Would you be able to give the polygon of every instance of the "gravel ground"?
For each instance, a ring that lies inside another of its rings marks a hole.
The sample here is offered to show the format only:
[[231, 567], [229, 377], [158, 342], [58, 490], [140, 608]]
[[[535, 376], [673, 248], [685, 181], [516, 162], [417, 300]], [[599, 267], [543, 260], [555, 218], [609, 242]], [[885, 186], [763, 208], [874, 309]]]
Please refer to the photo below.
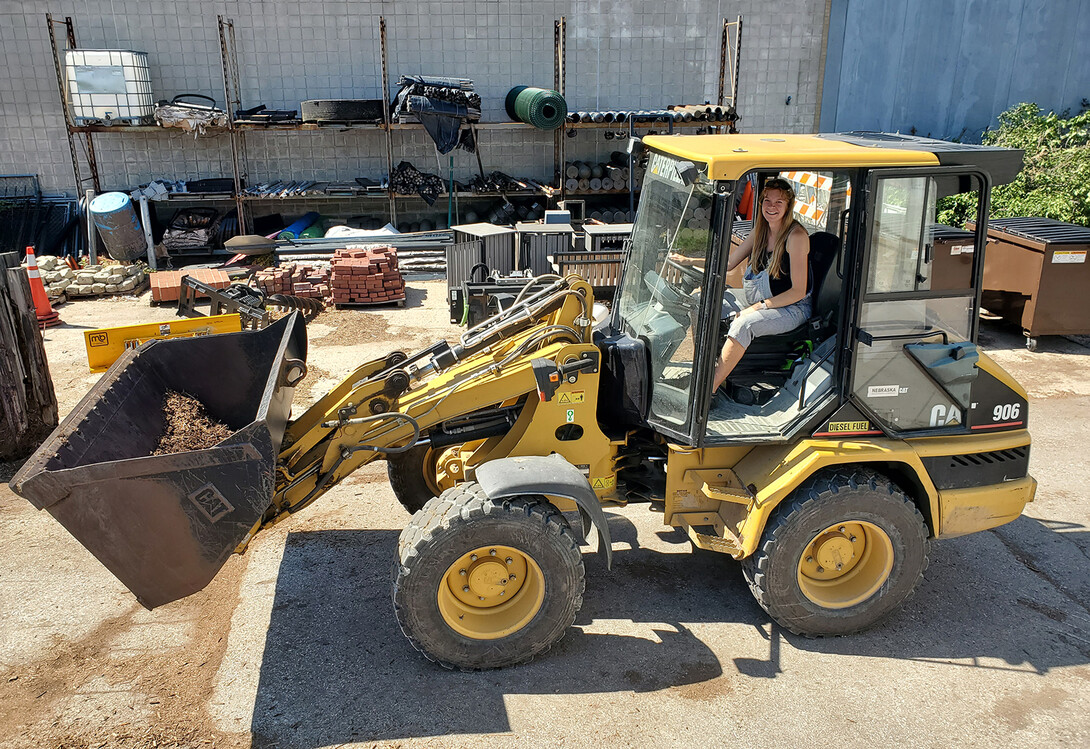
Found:
[[[0, 747], [239, 747], [422, 746], [426, 747], [762, 745], [916, 746], [1089, 745], [1090, 734], [1090, 469], [1078, 446], [1090, 444], [1090, 350], [1085, 339], [1047, 338], [1030, 354], [1017, 330], [985, 322], [980, 343], [1031, 391], [1032, 472], [1041, 484], [1037, 499], [1017, 521], [993, 531], [935, 544], [925, 582], [912, 600], [887, 625], [859, 636], [817, 640], [796, 637], [771, 624], [746, 590], [737, 563], [717, 555], [697, 554], [645, 504], [607, 511], [614, 542], [614, 570], [608, 572], [593, 546], [586, 548], [587, 594], [575, 626], [549, 654], [523, 667], [483, 673], [451, 673], [430, 664], [412, 650], [396, 626], [389, 594], [389, 568], [406, 515], [391, 495], [382, 462], [364, 467], [305, 512], [259, 535], [244, 556], [232, 558], [212, 584], [194, 596], [148, 612], [57, 523], [0, 484], [0, 689]], [[310, 374], [296, 396], [300, 408], [316, 399], [358, 364], [396, 349], [411, 351], [459, 331], [448, 324], [442, 280], [410, 278], [407, 307], [324, 313], [308, 326]], [[170, 319], [173, 310], [149, 306], [146, 296], [81, 302], [59, 308], [66, 325], [46, 332], [46, 347], [62, 413], [68, 412], [98, 379], [86, 369], [81, 334], [88, 328]]]

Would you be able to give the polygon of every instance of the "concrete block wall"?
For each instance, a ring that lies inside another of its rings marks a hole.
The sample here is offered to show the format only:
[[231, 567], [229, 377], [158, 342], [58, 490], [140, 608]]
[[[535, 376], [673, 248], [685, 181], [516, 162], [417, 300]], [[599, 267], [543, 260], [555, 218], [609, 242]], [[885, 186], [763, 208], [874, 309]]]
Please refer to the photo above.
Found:
[[[571, 109], [636, 109], [713, 100], [717, 96], [721, 18], [744, 15], [739, 109], [744, 132], [812, 130], [817, 116], [825, 3], [787, 0], [777, 4], [699, 0], [539, 0], [530, 4], [489, 0], [398, 2], [391, 0], [177, 0], [58, 0], [53, 2], [0, 0], [0, 50], [7, 71], [0, 79], [0, 174], [37, 173], [46, 193], [74, 193], [75, 187], [44, 15], [73, 16], [79, 47], [148, 51], [154, 98], [166, 100], [179, 93], [203, 93], [224, 102], [217, 15], [234, 20], [243, 107], [263, 104], [274, 109], [298, 109], [300, 100], [318, 98], [376, 98], [382, 95], [379, 16], [387, 17], [391, 90], [400, 74], [441, 74], [472, 78], [483, 99], [483, 121], [507, 121], [502, 99], [514, 84], [552, 87], [554, 19], [568, 18], [566, 96]], [[280, 179], [352, 179], [357, 176], [382, 177], [386, 168], [385, 142], [380, 131], [343, 131], [250, 133], [245, 138], [250, 183]], [[232, 175], [229, 137], [166, 131], [152, 134], [121, 133], [94, 136], [103, 188], [128, 189], [153, 179], [192, 179]], [[480, 136], [484, 169], [550, 180], [553, 166], [553, 134], [526, 130], [482, 130]], [[421, 130], [394, 133], [394, 163], [405, 158], [424, 171], [440, 171], [430, 142]], [[593, 130], [565, 140], [567, 159], [605, 159], [616, 146]], [[465, 181], [477, 171], [476, 158], [469, 153], [455, 152], [455, 178]], [[447, 157], [440, 158], [444, 178]]]

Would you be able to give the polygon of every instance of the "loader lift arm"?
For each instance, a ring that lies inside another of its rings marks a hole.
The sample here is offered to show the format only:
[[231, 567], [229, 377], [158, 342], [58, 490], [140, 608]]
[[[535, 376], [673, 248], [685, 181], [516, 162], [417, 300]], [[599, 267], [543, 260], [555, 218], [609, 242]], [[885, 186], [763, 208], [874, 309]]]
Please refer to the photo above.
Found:
[[576, 376], [583, 369], [598, 366], [597, 349], [591, 341], [592, 292], [590, 285], [575, 275], [555, 280], [502, 313], [467, 331], [455, 346], [442, 341], [409, 356], [397, 351], [362, 365], [288, 426], [278, 461], [273, 502], [262, 521], [262, 528], [306, 507], [357, 468], [385, 455], [408, 450], [430, 430], [450, 420], [460, 419], [502, 403], [510, 403], [538, 392], [543, 400], [549, 382]]

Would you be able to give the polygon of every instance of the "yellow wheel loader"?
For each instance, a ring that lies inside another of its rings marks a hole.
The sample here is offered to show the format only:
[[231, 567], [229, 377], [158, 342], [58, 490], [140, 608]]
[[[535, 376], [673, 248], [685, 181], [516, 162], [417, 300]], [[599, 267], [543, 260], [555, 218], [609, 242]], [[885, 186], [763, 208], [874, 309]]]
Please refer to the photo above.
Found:
[[[515, 665], [547, 650], [574, 622], [586, 588], [579, 541], [596, 528], [600, 558], [611, 562], [610, 531], [603, 508], [643, 501], [700, 548], [738, 558], [757, 602], [787, 630], [809, 636], [849, 634], [881, 622], [911, 594], [925, 573], [930, 542], [1009, 523], [1032, 498], [1026, 392], [976, 345], [989, 189], [1012, 178], [1021, 167], [1021, 152], [879, 133], [659, 136], [645, 137], [646, 177], [623, 276], [608, 318], [595, 320], [591, 287], [577, 276], [536, 279], [507, 310], [449, 342], [364, 363], [298, 418], [289, 418], [293, 388], [306, 373], [306, 331], [296, 313], [261, 331], [148, 343], [119, 360], [11, 482], [14, 490], [57, 518], [150, 608], [200, 590], [255, 534], [305, 508], [364, 463], [385, 458], [396, 497], [413, 514], [399, 540], [392, 585], [395, 614], [412, 644], [442, 666], [475, 669]], [[727, 253], [750, 228], [742, 216], [746, 195], [774, 175], [795, 185], [794, 217], [810, 232], [809, 279], [813, 315], [794, 331], [756, 339], [722, 388], [712, 392], [712, 372], [728, 326]], [[235, 433], [211, 449], [150, 456], [162, 428], [166, 391], [184, 390]], [[974, 212], [975, 233], [937, 225], [937, 202], [951, 197]]]

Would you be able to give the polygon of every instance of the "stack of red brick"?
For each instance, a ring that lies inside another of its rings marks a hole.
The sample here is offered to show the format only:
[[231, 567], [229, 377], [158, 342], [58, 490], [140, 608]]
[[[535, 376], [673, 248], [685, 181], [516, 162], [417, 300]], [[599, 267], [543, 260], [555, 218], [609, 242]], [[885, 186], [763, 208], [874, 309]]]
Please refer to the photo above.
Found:
[[325, 299], [330, 298], [330, 269], [295, 263], [289, 263], [281, 266], [262, 269], [255, 274], [254, 281], [265, 294], [283, 294], [306, 298]]
[[377, 245], [353, 246], [337, 251], [332, 260], [331, 288], [334, 304], [377, 303], [399, 301], [405, 299], [404, 280], [398, 269], [396, 250], [392, 247]]

